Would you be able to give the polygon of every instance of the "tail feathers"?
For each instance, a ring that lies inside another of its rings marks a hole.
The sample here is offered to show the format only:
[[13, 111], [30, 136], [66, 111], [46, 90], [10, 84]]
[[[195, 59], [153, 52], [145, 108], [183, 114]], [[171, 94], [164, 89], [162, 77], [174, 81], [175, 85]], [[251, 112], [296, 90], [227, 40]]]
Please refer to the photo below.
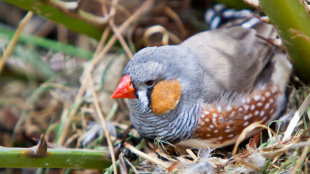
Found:
[[[277, 35], [277, 33], [273, 26], [264, 22], [258, 22], [257, 24], [252, 27], [252, 28], [256, 30], [257, 34], [257, 35], [262, 36], [269, 39], [275, 39]], [[264, 42], [266, 41], [261, 40]]]
[[284, 93], [287, 85], [289, 81], [289, 78], [292, 72], [292, 65], [288, 59], [287, 58], [286, 54], [279, 52], [276, 51], [271, 58], [269, 62], [264, 69], [257, 79], [254, 86], [264, 86], [267, 84], [276, 84], [280, 89], [281, 93]]

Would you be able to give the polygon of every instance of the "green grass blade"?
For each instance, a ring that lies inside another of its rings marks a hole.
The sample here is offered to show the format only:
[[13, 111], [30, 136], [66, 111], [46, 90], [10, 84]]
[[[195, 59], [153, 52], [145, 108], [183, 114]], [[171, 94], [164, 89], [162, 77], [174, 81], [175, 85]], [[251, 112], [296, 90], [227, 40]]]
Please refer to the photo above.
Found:
[[[34, 36], [29, 35], [25, 34], [21, 34], [19, 37], [19, 42], [30, 44], [41, 47], [49, 49], [51, 49], [54, 51], [59, 52], [63, 52], [67, 54], [79, 57], [83, 57], [89, 59], [91, 59], [93, 57], [93, 53], [89, 51], [67, 44], [65, 44], [48, 39]], [[7, 40], [11, 40], [15, 32], [9, 29], [4, 28], [6, 27], [0, 25], [0, 37], [5, 39]]]
[[297, 0], [259, 0], [259, 3], [270, 20], [271, 22], [276, 28], [281, 38], [287, 49], [290, 56], [293, 60], [298, 70], [302, 75], [308, 82], [310, 79], [310, 67], [309, 69], [310, 61], [310, 45], [309, 41], [304, 37], [299, 36], [295, 37], [298, 34], [291, 31], [293, 30], [302, 32], [305, 36], [310, 37], [310, 21], [307, 12], [302, 4]]
[[106, 19], [92, 15], [83, 11], [70, 8], [70, 3], [57, 0], [3, 0], [18, 7], [28, 11], [33, 11], [33, 12], [51, 20], [64, 25], [70, 29], [79, 33], [82, 33], [98, 40], [100, 39], [102, 32], [105, 27], [107, 23], [107, 19]]

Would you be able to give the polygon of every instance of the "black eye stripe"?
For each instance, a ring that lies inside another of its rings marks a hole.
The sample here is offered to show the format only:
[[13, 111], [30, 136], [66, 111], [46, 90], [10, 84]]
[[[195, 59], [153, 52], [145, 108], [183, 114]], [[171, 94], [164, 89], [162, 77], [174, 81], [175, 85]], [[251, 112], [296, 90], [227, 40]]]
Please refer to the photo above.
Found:
[[151, 101], [152, 103], [151, 96], [151, 95], [153, 91], [153, 87], [149, 88], [148, 88], [146, 93], [148, 100], [149, 108], [151, 105]]
[[154, 84], [154, 80], [148, 80], [150, 81], [146, 81], [145, 84], [148, 86], [152, 86]]

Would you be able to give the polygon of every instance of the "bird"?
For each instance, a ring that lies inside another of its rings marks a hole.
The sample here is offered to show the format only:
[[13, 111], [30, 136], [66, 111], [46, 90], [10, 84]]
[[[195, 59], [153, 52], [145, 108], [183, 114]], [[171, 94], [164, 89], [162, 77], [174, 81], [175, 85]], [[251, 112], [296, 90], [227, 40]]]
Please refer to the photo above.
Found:
[[[259, 122], [266, 125], [278, 117], [285, 107], [286, 103], [285, 91], [292, 71], [292, 66], [284, 53], [271, 44], [260, 38], [276, 39], [277, 34], [273, 26], [265, 23], [260, 22], [249, 28], [245, 28], [241, 26], [231, 26], [219, 29], [206, 31], [194, 35], [177, 45], [170, 45], [146, 47], [136, 53], [124, 68], [122, 77], [111, 98], [128, 98], [130, 120], [141, 136], [149, 140], [155, 139], [168, 142], [182, 146], [200, 148], [216, 148], [234, 144], [243, 130], [252, 123]], [[254, 128], [246, 137], [252, 136], [260, 130]]]

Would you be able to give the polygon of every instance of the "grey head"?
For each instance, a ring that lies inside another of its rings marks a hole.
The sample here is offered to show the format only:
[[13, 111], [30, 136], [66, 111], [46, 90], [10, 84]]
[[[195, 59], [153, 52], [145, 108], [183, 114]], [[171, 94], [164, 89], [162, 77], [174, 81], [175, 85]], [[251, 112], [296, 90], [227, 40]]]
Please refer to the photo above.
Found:
[[[199, 62], [199, 57], [189, 48], [178, 45], [179, 46], [171, 46], [151, 47], [145, 48], [137, 53], [133, 57], [126, 66], [122, 75], [129, 75], [136, 93], [137, 99], [129, 99], [130, 109], [130, 116], [133, 124], [142, 136], [150, 138], [158, 138], [169, 141], [180, 140], [189, 138], [193, 130], [197, 123], [199, 110], [204, 100], [202, 96], [205, 87], [203, 78], [205, 73]], [[156, 84], [162, 81], [176, 80], [180, 83], [181, 89], [181, 95], [178, 103], [175, 108], [161, 115], [154, 114], [150, 107], [151, 99], [151, 95]]]

